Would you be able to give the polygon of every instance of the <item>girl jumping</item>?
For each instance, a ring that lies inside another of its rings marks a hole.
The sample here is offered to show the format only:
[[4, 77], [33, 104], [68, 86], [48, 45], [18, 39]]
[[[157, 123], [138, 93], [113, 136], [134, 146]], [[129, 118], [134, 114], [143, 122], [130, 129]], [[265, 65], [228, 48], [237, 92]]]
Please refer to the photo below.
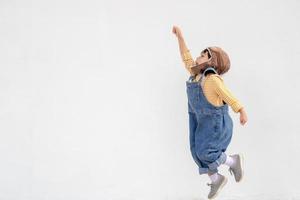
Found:
[[225, 85], [221, 76], [227, 72], [230, 68], [230, 60], [225, 51], [218, 47], [209, 47], [204, 49], [198, 57], [194, 61], [186, 45], [181, 31], [179, 27], [174, 26], [172, 31], [176, 36], [178, 40], [180, 53], [186, 68], [190, 74], [189, 78], [186, 82], [186, 89], [188, 100], [189, 130], [190, 148], [192, 156], [199, 169], [199, 174], [207, 174], [212, 181], [206, 185], [210, 186], [210, 191], [208, 195], [209, 199], [214, 199], [227, 182], [227, 178], [218, 172], [218, 167], [222, 164], [229, 166], [229, 172], [233, 174], [236, 182], [240, 182], [243, 177], [243, 158], [241, 154], [227, 155], [225, 152], [232, 138], [233, 122], [228, 112], [228, 106], [230, 106], [234, 112], [240, 114], [240, 122], [243, 126], [247, 121], [247, 115], [244, 106], [236, 99]]

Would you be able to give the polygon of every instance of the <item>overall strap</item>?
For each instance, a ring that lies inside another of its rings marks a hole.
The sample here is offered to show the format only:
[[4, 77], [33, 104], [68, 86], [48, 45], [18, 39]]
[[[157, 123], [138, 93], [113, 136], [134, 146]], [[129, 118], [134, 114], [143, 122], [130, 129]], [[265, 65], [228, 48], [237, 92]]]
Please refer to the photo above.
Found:
[[195, 76], [191, 75], [190, 75], [188, 79], [188, 82], [192, 82], [195, 78]]
[[[218, 74], [215, 68], [211, 67], [208, 67], [208, 68], [204, 70], [203, 74], [202, 74], [200, 79], [200, 83], [203, 84], [202, 81], [203, 77], [207, 76], [206, 75], [206, 72], [211, 71], [212, 71], [216, 74]], [[224, 101], [222, 101], [225, 106], [226, 102]]]
[[211, 71], [212, 71], [216, 74], [218, 74], [215, 68], [213, 67], [209, 67], [205, 69], [203, 73], [206, 77], [206, 72]]
[[201, 84], [203, 80], [203, 77], [205, 77], [207, 72], [210, 71], [212, 71], [216, 74], [218, 74], [216, 70], [212, 67], [207, 67], [209, 68], [205, 69], [201, 76], [200, 81]]

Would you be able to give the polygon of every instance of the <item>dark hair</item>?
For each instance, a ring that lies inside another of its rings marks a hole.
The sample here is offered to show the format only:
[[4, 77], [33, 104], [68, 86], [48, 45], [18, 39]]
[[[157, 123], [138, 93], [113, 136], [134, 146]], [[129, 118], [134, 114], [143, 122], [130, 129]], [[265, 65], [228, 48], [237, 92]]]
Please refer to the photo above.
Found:
[[206, 52], [208, 53], [208, 58], [211, 58], [211, 54], [209, 53], [208, 49], [204, 49], [203, 53], [207, 53]]

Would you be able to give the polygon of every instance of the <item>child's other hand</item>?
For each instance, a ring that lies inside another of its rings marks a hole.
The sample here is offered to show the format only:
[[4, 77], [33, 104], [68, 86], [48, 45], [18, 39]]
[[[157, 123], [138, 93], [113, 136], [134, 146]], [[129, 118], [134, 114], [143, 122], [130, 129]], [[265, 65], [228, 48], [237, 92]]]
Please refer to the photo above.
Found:
[[244, 125], [248, 120], [246, 112], [244, 108], [243, 108], [239, 111], [240, 113], [240, 121], [241, 125]]

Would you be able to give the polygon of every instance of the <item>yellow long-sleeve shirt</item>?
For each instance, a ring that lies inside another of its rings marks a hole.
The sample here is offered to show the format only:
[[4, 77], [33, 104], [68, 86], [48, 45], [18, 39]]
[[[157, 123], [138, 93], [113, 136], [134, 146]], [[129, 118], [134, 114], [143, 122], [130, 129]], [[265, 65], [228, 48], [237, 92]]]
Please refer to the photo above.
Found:
[[[223, 101], [227, 103], [232, 109], [233, 111], [237, 113], [243, 106], [238, 100], [230, 91], [226, 86], [223, 79], [220, 75], [216, 74], [210, 74], [205, 77], [203, 81], [202, 86], [203, 91], [206, 98], [212, 105], [216, 106], [220, 106], [224, 105]], [[187, 51], [182, 55], [183, 57], [183, 61], [187, 70], [191, 73], [190, 74], [194, 76], [195, 74], [192, 73], [191, 68], [193, 66], [194, 62], [191, 55], [189, 51]], [[194, 79], [194, 80], [191, 81], [199, 81], [202, 74], [197, 74]]]

